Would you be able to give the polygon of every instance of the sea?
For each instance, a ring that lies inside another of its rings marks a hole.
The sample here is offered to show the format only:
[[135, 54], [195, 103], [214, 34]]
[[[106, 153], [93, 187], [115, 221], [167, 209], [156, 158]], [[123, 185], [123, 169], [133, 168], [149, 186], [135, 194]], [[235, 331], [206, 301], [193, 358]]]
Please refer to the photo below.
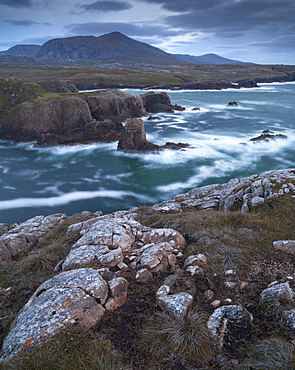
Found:
[[[204, 185], [228, 182], [231, 178], [244, 177], [270, 170], [295, 167], [295, 82], [283, 83], [261, 84], [259, 88], [250, 88], [194, 91], [196, 90], [167, 91], [172, 103], [186, 107], [185, 111], [153, 114], [159, 118], [151, 121], [143, 117], [148, 140], [160, 145], [170, 142], [181, 142], [191, 144], [188, 148], [177, 150], [164, 150], [158, 153], [128, 153], [117, 151], [117, 142], [84, 144], [43, 148], [34, 147], [34, 143], [16, 143], [0, 140], [0, 223], [10, 223], [21, 222], [38, 215], [47, 215], [57, 213], [63, 213], [70, 215], [84, 211], [109, 213], [142, 205], [150, 205], [167, 200], [176, 195]], [[278, 139], [265, 142], [254, 142], [249, 139], [259, 136], [265, 129], [277, 134], [287, 135], [287, 139]], [[147, 90], [124, 89], [129, 94], [143, 94]], [[238, 107], [229, 107], [228, 103], [234, 101], [238, 103]]]

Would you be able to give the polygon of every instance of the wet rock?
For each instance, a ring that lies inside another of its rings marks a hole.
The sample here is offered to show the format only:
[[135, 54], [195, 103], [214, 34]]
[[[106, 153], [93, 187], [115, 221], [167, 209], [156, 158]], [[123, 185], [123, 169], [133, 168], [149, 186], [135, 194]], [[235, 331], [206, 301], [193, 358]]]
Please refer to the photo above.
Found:
[[146, 134], [144, 126], [144, 123], [142, 119], [132, 119], [128, 118], [126, 122], [119, 141], [118, 144], [117, 149], [120, 150], [134, 151], [135, 150], [144, 151], [148, 150], [149, 151], [158, 150], [158, 146], [152, 143], [148, 142], [146, 138]]
[[209, 318], [208, 323], [208, 328], [212, 334], [216, 342], [220, 348], [225, 347], [231, 347], [233, 343], [237, 342], [242, 341], [248, 336], [251, 330], [252, 326], [253, 317], [246, 309], [241, 306], [233, 305], [229, 305], [216, 308], [213, 313]]
[[229, 102], [228, 105], [228, 107], [238, 107], [238, 103], [234, 101], [233, 102]]
[[20, 312], [14, 322], [11, 331], [5, 339], [3, 345], [3, 353], [2, 361], [7, 361], [24, 347], [31, 345], [36, 345], [49, 339], [63, 328], [69, 325], [79, 324], [88, 328], [95, 327], [104, 315], [105, 308], [101, 305], [105, 303], [108, 293], [108, 285], [102, 278], [98, 272], [92, 269], [80, 269], [61, 273], [41, 285]]

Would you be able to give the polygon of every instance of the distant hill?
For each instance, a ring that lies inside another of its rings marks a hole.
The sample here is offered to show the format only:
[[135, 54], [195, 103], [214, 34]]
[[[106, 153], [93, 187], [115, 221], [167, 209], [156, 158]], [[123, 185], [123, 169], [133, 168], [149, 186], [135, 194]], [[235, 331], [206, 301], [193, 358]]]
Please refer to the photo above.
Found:
[[17, 45], [4, 52], [1, 52], [2, 55], [25, 56], [33, 57], [37, 60], [44, 61], [62, 61], [92, 63], [94, 62], [106, 64], [110, 63], [127, 64], [144, 64], [167, 65], [208, 64], [244, 64], [243, 62], [224, 58], [215, 54], [208, 54], [201, 56], [196, 56], [177, 54], [170, 54], [158, 48], [152, 46], [146, 43], [140, 42], [126, 36], [119, 32], [113, 32], [98, 37], [90, 36], [79, 36], [53, 39], [48, 41], [41, 46], [35, 45]]
[[39, 51], [41, 47], [40, 45], [30, 45], [22, 44], [20, 45], [16, 45], [12, 47], [6, 51], [0, 53], [1, 55], [5, 55], [22, 56], [35, 57]]
[[252, 63], [242, 62], [242, 61], [225, 58], [213, 53], [209, 53], [201, 56], [195, 56], [184, 54], [186, 55], [179, 54], [175, 54], [175, 57], [176, 56], [182, 60], [185, 61], [196, 64], [211, 64], [218, 65], [239, 64], [254, 64]]

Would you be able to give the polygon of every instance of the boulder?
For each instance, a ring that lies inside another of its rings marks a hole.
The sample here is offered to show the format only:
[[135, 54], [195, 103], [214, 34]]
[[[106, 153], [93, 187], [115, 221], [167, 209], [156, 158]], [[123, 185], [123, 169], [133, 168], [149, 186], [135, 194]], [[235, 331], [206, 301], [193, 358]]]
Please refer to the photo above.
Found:
[[61, 273], [41, 285], [20, 312], [14, 322], [11, 331], [5, 339], [3, 345], [3, 356], [0, 361], [7, 361], [23, 348], [31, 345], [35, 345], [48, 340], [63, 328], [69, 325], [79, 324], [87, 328], [95, 327], [100, 321], [104, 314], [105, 309], [102, 305], [106, 301], [108, 294], [108, 286], [97, 271], [92, 269], [80, 269]]
[[177, 293], [173, 294], [169, 294], [170, 288], [166, 285], [162, 285], [156, 293], [157, 303], [161, 308], [161, 309], [166, 311], [175, 316], [180, 318], [184, 318], [187, 314], [189, 310], [192, 306], [194, 298], [191, 294], [184, 292]]
[[263, 290], [260, 295], [260, 302], [262, 303], [273, 297], [287, 302], [291, 302], [293, 299], [294, 294], [292, 290], [289, 285], [289, 281], [284, 283], [276, 284], [269, 287]]
[[147, 268], [143, 268], [143, 269], [138, 270], [135, 276], [135, 280], [140, 283], [145, 284], [147, 284], [153, 281], [153, 275]]
[[110, 290], [111, 296], [107, 301], [105, 305], [106, 309], [109, 310], [113, 310], [121, 306], [125, 303], [127, 299], [128, 281], [125, 279], [121, 277], [117, 278], [115, 278], [109, 281], [108, 284]]
[[250, 333], [252, 326], [253, 317], [246, 309], [241, 306], [233, 305], [225, 305], [227, 306], [217, 307], [209, 318], [208, 323], [208, 328], [212, 334], [216, 342], [220, 348], [224, 347], [229, 347], [235, 342], [243, 341]]
[[156, 273], [163, 272], [168, 270], [169, 263], [167, 253], [171, 254], [173, 250], [172, 246], [168, 243], [165, 242], [160, 244], [148, 244], [141, 248], [139, 252], [140, 254], [138, 260], [139, 268], [146, 268], [152, 272]]

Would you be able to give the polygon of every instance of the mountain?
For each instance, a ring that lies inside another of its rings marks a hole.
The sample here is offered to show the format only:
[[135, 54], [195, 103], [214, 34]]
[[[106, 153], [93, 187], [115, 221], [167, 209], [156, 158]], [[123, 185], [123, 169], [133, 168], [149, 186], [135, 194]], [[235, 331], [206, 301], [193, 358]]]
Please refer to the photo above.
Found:
[[200, 56], [194, 56], [186, 54], [185, 55], [179, 54], [175, 54], [177, 57], [184, 61], [195, 64], [210, 64], [218, 65], [239, 64], [254, 64], [252, 63], [248, 63], [237, 60], [234, 60], [222, 57], [216, 54], [212, 53], [210, 53]]
[[152, 46], [146, 43], [140, 42], [126, 36], [119, 32], [113, 32], [98, 37], [90, 36], [79, 36], [53, 39], [48, 41], [41, 46], [35, 45], [17, 45], [2, 53], [2, 55], [29, 56], [42, 61], [62, 61], [92, 63], [100, 63], [139, 64], [174, 65], [201, 64], [245, 64], [242, 62], [221, 57], [215, 54], [208, 54], [201, 56], [197, 56], [177, 54], [170, 54], [158, 48]]
[[41, 47], [40, 45], [28, 44], [30, 45], [23, 44], [20, 45], [16, 45], [12, 47], [6, 51], [0, 53], [0, 54], [5, 55], [22, 56], [35, 57], [36, 55], [39, 51]]
[[91, 36], [80, 36], [56, 39], [51, 40], [42, 45], [36, 57], [42, 60], [55, 59], [72, 61], [77, 60], [108, 62], [118, 62], [162, 64], [179, 64], [179, 59], [173, 55], [165, 52], [148, 44], [134, 40], [118, 32], [112, 32], [112, 33], [97, 37]]

